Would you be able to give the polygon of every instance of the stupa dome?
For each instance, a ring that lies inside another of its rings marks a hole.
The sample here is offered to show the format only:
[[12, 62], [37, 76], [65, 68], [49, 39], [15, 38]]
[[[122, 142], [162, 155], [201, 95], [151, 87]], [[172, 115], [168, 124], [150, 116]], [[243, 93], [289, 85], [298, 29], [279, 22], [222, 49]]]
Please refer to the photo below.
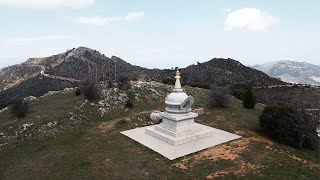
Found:
[[166, 97], [166, 101], [165, 102], [167, 107], [165, 108], [166, 112], [166, 113], [183, 114], [188, 113], [191, 111], [191, 107], [194, 102], [194, 100], [192, 96], [188, 96], [183, 90], [181, 86], [180, 79], [181, 78], [179, 70], [177, 70], [175, 78], [176, 78], [175, 86], [172, 92]]
[[184, 92], [173, 92], [169, 94], [166, 99], [165, 103], [168, 105], [179, 105], [183, 103], [189, 96]]

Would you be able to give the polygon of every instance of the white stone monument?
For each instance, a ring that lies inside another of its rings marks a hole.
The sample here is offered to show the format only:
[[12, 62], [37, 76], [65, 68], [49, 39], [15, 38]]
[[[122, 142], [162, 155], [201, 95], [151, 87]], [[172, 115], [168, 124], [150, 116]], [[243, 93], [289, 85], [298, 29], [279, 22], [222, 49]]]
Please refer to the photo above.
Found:
[[180, 74], [178, 70], [177, 70], [175, 78], [176, 78], [175, 86], [172, 93], [167, 96], [165, 103], [167, 106], [164, 112], [160, 113], [163, 122], [158, 125], [152, 126], [145, 129], [145, 133], [165, 142], [169, 143], [171, 145], [178, 145], [186, 143], [200, 139], [211, 135], [211, 128], [194, 122], [194, 118], [198, 117], [198, 114], [191, 112], [191, 107], [194, 102], [194, 98], [186, 94], [181, 87], [180, 78]]
[[198, 117], [198, 113], [191, 112], [191, 108], [194, 102], [194, 98], [192, 96], [188, 96], [182, 89], [180, 81], [180, 72], [177, 70], [175, 78], [176, 78], [175, 86], [172, 92], [167, 97], [165, 102], [166, 106], [165, 111], [160, 113], [163, 121], [159, 124], [130, 130], [121, 132], [121, 133], [159, 153], [171, 160], [210, 147], [235, 139], [240, 138], [240, 136], [194, 122], [194, 118]]

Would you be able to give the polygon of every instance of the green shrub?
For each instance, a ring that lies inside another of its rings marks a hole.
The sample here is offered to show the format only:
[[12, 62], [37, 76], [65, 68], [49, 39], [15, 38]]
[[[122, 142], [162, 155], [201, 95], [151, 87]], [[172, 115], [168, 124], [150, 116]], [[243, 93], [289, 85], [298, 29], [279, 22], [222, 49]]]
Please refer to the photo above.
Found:
[[164, 84], [173, 85], [175, 84], [175, 80], [172, 78], [165, 78], [167, 79], [162, 79], [162, 83]]
[[108, 88], [113, 88], [114, 86], [114, 81], [109, 81], [107, 82]]
[[134, 106], [135, 102], [135, 96], [134, 92], [130, 91], [128, 91], [127, 94], [128, 94], [128, 98], [126, 103], [126, 107], [128, 108], [132, 108]]
[[81, 89], [80, 88], [76, 88], [75, 91], [75, 95], [77, 96], [81, 95]]
[[300, 148], [308, 148], [315, 149], [319, 143], [319, 138], [316, 132], [316, 128], [319, 122], [309, 114], [304, 111], [298, 111], [294, 106], [286, 104], [276, 104], [272, 105], [269, 105], [264, 109], [262, 113], [259, 117], [259, 121], [260, 125], [267, 134], [268, 135], [276, 139], [282, 143], [288, 144], [295, 147]]
[[128, 77], [126, 76], [120, 76], [118, 79], [118, 88], [121, 90], [127, 90], [131, 88], [131, 83]]
[[82, 92], [85, 98], [91, 101], [97, 100], [100, 99], [100, 94], [101, 96], [100, 90], [98, 86], [98, 84], [90, 82], [87, 81], [82, 84]]
[[29, 108], [29, 102], [22, 99], [20, 100], [18, 100], [11, 105], [10, 106], [9, 108], [12, 113], [17, 117], [19, 118], [23, 118], [27, 115]]
[[246, 89], [242, 88], [237, 88], [239, 89], [233, 89], [232, 91], [232, 95], [238, 99], [241, 100], [243, 100], [246, 92]]
[[245, 94], [244, 93], [243, 102], [243, 107], [249, 109], [253, 109], [255, 108], [256, 100], [256, 99], [253, 93], [252, 88], [248, 88]]
[[211, 97], [210, 102], [211, 106], [218, 107], [228, 107], [230, 104], [230, 100], [228, 95], [229, 91], [229, 89], [228, 88], [215, 85], [212, 85], [211, 88]]

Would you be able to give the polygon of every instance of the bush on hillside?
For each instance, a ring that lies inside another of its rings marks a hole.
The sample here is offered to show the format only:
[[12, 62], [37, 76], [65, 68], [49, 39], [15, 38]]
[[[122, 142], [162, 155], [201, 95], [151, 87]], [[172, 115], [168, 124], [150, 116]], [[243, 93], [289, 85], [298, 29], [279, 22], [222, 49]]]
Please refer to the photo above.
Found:
[[120, 76], [118, 79], [118, 88], [121, 90], [127, 90], [131, 88], [131, 83], [128, 77], [126, 76]]
[[132, 108], [134, 106], [135, 102], [135, 96], [134, 92], [130, 91], [127, 92], [128, 98], [126, 103], [126, 107], [128, 108]]
[[85, 98], [91, 101], [97, 100], [100, 99], [100, 94], [101, 96], [100, 90], [98, 86], [98, 84], [91, 82], [90, 82], [87, 81], [82, 84], [82, 92]]
[[240, 89], [233, 89], [232, 91], [232, 95], [238, 99], [241, 100], [243, 100], [246, 92], [246, 89], [242, 88], [238, 88]]
[[75, 91], [75, 95], [77, 96], [81, 95], [81, 89], [80, 88], [76, 88]]
[[226, 107], [230, 105], [230, 100], [228, 94], [229, 94], [229, 90], [228, 88], [215, 85], [212, 85], [211, 88], [211, 97], [210, 102], [211, 106], [220, 107]]
[[185, 84], [192, 87], [196, 87], [206, 89], [210, 89], [210, 85], [206, 83], [187, 83]]
[[249, 109], [253, 109], [255, 108], [256, 100], [256, 99], [253, 93], [252, 88], [248, 88], [245, 94], [244, 93], [243, 102], [243, 107]]
[[23, 118], [27, 115], [29, 108], [29, 102], [22, 99], [20, 100], [18, 100], [9, 106], [10, 111], [17, 117], [19, 118]]
[[114, 86], [114, 81], [107, 81], [108, 88], [113, 88]]
[[173, 85], [175, 84], [175, 80], [172, 78], [165, 78], [167, 79], [162, 79], [162, 83], [164, 84]]
[[269, 105], [264, 109], [262, 113], [259, 117], [259, 121], [260, 125], [267, 134], [272, 137], [276, 139], [282, 143], [288, 144], [297, 148], [308, 148], [315, 149], [319, 143], [319, 138], [316, 132], [316, 127], [318, 127], [319, 123], [315, 118], [312, 118], [312, 115], [308, 114], [304, 111], [300, 111], [293, 106], [288, 104], [275, 104], [273, 105]]

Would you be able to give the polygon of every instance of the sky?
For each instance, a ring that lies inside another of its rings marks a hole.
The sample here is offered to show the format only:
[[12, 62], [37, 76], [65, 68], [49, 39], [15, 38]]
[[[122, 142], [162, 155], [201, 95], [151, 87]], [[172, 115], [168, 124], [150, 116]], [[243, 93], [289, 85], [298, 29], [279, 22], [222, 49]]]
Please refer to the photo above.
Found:
[[320, 0], [303, 1], [299, 0], [164, 0], [77, 0], [0, 0], [0, 68], [23, 62], [32, 57], [45, 57], [63, 52], [74, 47], [85, 46], [99, 51], [109, 57], [115, 55], [132, 64], [150, 68], [160, 68], [183, 67], [200, 62], [204, 62], [216, 57], [235, 59], [246, 65], [261, 64], [267, 62], [279, 60], [291, 60], [305, 62], [320, 65]]

